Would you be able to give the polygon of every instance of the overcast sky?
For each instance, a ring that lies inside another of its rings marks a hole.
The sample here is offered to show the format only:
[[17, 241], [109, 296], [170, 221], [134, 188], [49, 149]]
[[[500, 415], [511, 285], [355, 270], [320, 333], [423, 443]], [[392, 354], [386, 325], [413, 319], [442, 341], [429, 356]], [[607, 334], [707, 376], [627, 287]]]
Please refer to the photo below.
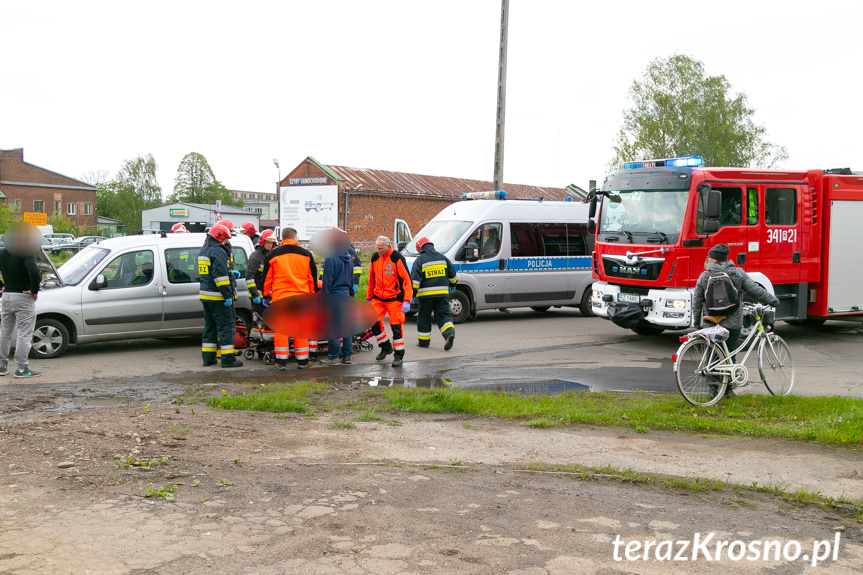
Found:
[[[113, 178], [124, 159], [152, 152], [157, 162], [164, 195], [171, 193], [179, 160], [192, 150], [206, 156], [218, 179], [231, 189], [272, 192], [279, 175], [271, 159], [279, 158], [282, 177], [309, 155], [326, 164], [492, 180], [501, 0], [207, 1], [0, 1], [0, 149], [24, 147], [25, 160], [76, 178], [103, 169]], [[745, 93], [769, 139], [788, 148], [787, 168], [863, 167], [860, 26], [863, 21], [863, 1], [738, 1], [681, 3], [611, 1], [511, 0], [504, 181], [558, 187], [603, 179], [631, 85], [652, 59], [681, 53], [704, 62], [708, 75], [725, 75], [735, 91]]]

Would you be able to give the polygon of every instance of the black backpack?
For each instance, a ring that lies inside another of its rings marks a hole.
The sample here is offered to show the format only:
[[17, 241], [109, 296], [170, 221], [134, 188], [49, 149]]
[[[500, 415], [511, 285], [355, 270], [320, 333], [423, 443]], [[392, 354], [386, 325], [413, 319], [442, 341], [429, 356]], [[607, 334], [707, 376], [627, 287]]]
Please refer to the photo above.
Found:
[[705, 293], [705, 302], [709, 315], [721, 315], [728, 316], [738, 309], [740, 305], [739, 293], [728, 273], [721, 271], [707, 271], [708, 277]]

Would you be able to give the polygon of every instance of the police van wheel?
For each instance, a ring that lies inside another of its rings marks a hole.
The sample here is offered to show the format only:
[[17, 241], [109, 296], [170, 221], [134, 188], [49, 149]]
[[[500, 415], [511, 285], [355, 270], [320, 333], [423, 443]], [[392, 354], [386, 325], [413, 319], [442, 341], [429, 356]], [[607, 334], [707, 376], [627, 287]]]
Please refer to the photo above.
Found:
[[579, 311], [580, 311], [583, 317], [595, 317], [596, 315], [593, 311], [592, 301], [591, 303], [592, 290], [590, 285], [583, 293], [579, 307]]
[[457, 290], [450, 295], [450, 308], [452, 319], [455, 324], [464, 323], [469, 318], [471, 309], [470, 302], [466, 294], [463, 291]]
[[550, 308], [552, 306], [531, 306], [531, 310], [538, 312], [547, 312]]

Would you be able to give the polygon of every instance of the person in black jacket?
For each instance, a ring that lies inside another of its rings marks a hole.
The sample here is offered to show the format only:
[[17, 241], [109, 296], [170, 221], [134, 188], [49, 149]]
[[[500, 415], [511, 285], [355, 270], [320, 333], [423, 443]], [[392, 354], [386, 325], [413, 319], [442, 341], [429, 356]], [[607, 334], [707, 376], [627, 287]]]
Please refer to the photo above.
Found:
[[4, 282], [2, 306], [0, 313], [0, 377], [8, 374], [7, 364], [13, 333], [17, 331], [16, 346], [14, 358], [17, 365], [14, 378], [27, 378], [38, 377], [41, 373], [30, 370], [28, 360], [36, 319], [35, 304], [40, 286], [41, 274], [37, 266], [34, 254], [41, 244], [41, 239], [36, 229], [17, 228], [12, 231], [12, 237], [7, 242], [7, 248], [0, 250], [0, 269]]
[[449, 351], [453, 346], [455, 331], [450, 311], [449, 294], [454, 289], [457, 282], [457, 274], [450, 260], [435, 250], [432, 242], [426, 237], [420, 237], [416, 243], [419, 254], [413, 264], [411, 274], [412, 283], [419, 307], [417, 314], [418, 347], [429, 347], [431, 335], [432, 313], [445, 340], [444, 350]]

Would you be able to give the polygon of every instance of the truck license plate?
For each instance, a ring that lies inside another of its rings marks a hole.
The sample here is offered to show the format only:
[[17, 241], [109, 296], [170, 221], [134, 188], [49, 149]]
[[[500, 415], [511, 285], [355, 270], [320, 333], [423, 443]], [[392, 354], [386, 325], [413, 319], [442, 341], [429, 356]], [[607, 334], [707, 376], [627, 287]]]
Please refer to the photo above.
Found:
[[618, 293], [618, 301], [638, 303], [640, 302], [640, 297], [638, 294]]

